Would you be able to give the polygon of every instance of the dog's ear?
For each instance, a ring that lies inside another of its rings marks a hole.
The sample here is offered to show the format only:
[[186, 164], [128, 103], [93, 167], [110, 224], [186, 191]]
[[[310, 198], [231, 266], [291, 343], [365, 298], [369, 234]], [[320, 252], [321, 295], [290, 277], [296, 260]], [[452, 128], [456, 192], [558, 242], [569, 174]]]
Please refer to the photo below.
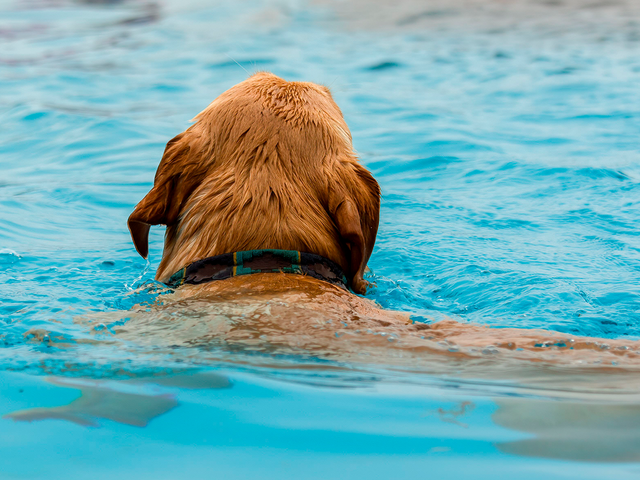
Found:
[[137, 205], [135, 209], [128, 219], [128, 225], [135, 248], [142, 257], [146, 259], [148, 255], [148, 235], [151, 225], [172, 225], [177, 222], [183, 205], [205, 175], [205, 166], [202, 161], [201, 154], [189, 141], [190, 131], [188, 130], [178, 135], [168, 142], [156, 174], [153, 187], [149, 192]]
[[374, 246], [379, 222], [380, 200], [380, 189], [378, 183], [367, 170], [354, 160], [343, 165], [344, 169], [342, 175], [337, 179], [333, 176], [329, 189], [329, 197], [328, 208], [340, 235], [349, 248], [347, 255], [350, 270], [346, 273], [353, 291], [360, 294], [365, 294], [368, 283], [362, 278]]

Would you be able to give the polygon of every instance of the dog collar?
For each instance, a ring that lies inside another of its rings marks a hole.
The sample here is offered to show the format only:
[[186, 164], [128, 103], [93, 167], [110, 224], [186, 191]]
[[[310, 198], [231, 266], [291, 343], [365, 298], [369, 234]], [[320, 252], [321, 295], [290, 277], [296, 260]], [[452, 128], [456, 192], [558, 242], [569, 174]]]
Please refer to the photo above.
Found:
[[290, 250], [262, 249], [229, 253], [206, 258], [193, 263], [173, 274], [166, 283], [169, 287], [176, 288], [184, 284], [200, 284], [229, 278], [237, 276], [258, 273], [288, 273], [309, 276], [331, 283], [347, 290], [347, 280], [340, 266], [328, 259], [319, 255]]

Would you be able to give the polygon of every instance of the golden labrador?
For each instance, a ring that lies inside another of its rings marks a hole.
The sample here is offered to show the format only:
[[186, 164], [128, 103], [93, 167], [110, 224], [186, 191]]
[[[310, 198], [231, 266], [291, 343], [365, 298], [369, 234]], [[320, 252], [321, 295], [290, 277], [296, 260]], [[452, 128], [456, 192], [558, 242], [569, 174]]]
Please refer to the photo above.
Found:
[[312, 83], [287, 81], [268, 73], [258, 73], [222, 94], [195, 118], [196, 123], [168, 143], [155, 178], [154, 186], [129, 217], [128, 224], [137, 252], [147, 258], [149, 225], [167, 225], [163, 257], [155, 277], [165, 283], [177, 272], [197, 261], [224, 254], [268, 249], [315, 254], [340, 267], [354, 292], [364, 294], [366, 289], [363, 273], [373, 248], [378, 227], [380, 203], [380, 189], [374, 178], [358, 161], [353, 151], [350, 132], [328, 89]]
[[[163, 255], [155, 279], [177, 288], [151, 315], [144, 312], [117, 331], [122, 335], [136, 337], [143, 331], [162, 331], [169, 343], [194, 345], [218, 337], [254, 348], [261, 342], [316, 351], [320, 356], [336, 350], [336, 337], [352, 334], [349, 348], [344, 342], [338, 350], [350, 357], [369, 351], [373, 356], [399, 348], [417, 354], [433, 351], [456, 356], [487, 355], [499, 350], [512, 356], [530, 358], [532, 352], [549, 351], [557, 362], [557, 352], [565, 351], [564, 359], [570, 363], [590, 352], [585, 361], [640, 363], [636, 346], [629, 348], [622, 341], [602, 341], [582, 339], [558, 333], [519, 329], [494, 329], [447, 320], [429, 325], [410, 321], [408, 314], [380, 310], [373, 302], [352, 293], [365, 294], [367, 283], [362, 276], [374, 245], [379, 222], [380, 190], [377, 181], [358, 161], [352, 146], [351, 134], [327, 87], [305, 82], [288, 82], [272, 74], [261, 72], [223, 93], [195, 118], [196, 123], [168, 142], [151, 190], [130, 215], [128, 225], [137, 251], [146, 258], [148, 254], [148, 233], [151, 225], [167, 225]], [[186, 317], [176, 331], [176, 313]]]

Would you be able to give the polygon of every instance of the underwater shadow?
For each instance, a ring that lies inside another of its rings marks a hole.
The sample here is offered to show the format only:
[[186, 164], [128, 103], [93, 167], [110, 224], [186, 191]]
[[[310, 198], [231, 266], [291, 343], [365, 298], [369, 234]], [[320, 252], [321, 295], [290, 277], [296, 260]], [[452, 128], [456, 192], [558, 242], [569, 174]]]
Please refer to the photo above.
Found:
[[[50, 377], [45, 380], [56, 386], [80, 390], [80, 396], [68, 404], [54, 407], [38, 407], [21, 410], [5, 415], [1, 418], [24, 422], [29, 422], [53, 419], [62, 420], [88, 427], [100, 427], [100, 420], [108, 420], [127, 425], [144, 428], [154, 419], [178, 407], [179, 403], [173, 393], [167, 392], [165, 388], [206, 389], [230, 388], [231, 384], [227, 378], [217, 374], [201, 372], [158, 377], [140, 377], [119, 382], [56, 377]], [[153, 392], [145, 391], [149, 386], [155, 387]]]
[[585, 462], [640, 462], [640, 405], [637, 398], [633, 401], [616, 402], [560, 401], [554, 399], [506, 398], [495, 401], [499, 408], [492, 416], [495, 424], [514, 430], [534, 435], [532, 438], [495, 444], [501, 452], [513, 455]]

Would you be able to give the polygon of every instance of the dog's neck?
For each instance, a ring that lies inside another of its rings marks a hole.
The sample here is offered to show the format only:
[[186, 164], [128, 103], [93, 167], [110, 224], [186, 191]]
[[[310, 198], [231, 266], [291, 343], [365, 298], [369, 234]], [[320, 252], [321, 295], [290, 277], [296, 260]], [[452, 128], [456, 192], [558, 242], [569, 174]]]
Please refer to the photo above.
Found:
[[340, 266], [325, 257], [309, 253], [287, 250], [261, 249], [263, 250], [244, 251], [224, 254], [203, 259], [193, 263], [174, 273], [166, 283], [173, 288], [188, 284], [196, 285], [243, 275], [262, 273], [281, 273], [302, 275], [312, 277], [338, 286], [347, 290], [347, 280]]

